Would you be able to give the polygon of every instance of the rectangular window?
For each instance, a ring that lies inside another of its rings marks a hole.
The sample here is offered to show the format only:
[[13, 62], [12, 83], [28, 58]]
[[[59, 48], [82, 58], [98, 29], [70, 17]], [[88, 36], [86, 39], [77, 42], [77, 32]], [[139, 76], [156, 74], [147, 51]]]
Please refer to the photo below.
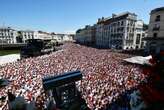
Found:
[[153, 28], [153, 31], [158, 31], [160, 29], [160, 25], [159, 24], [155, 24]]
[[118, 26], [120, 26], [120, 22], [118, 22]]
[[139, 34], [137, 34], [136, 43], [136, 44], [140, 44], [140, 39], [141, 35]]
[[160, 21], [160, 15], [157, 15], [155, 21]]
[[129, 32], [129, 27], [127, 27], [127, 32]]
[[155, 34], [154, 32], [153, 37], [156, 38], [158, 34], [156, 32]]
[[125, 25], [124, 24], [124, 21], [121, 21], [121, 26]]

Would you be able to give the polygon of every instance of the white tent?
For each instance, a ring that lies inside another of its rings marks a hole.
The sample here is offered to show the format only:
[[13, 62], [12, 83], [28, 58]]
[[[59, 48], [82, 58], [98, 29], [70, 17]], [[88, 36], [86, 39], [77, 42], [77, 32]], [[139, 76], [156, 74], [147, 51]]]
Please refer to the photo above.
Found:
[[151, 55], [146, 57], [141, 56], [137, 56], [129, 58], [123, 59], [125, 61], [131, 63], [143, 65], [151, 65], [149, 62], [149, 60], [153, 57]]

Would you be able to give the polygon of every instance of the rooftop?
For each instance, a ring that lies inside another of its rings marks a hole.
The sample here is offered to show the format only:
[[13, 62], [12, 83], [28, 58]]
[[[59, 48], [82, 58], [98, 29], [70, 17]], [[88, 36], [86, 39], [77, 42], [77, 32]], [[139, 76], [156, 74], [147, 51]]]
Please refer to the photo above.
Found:
[[151, 14], [161, 11], [164, 11], [164, 7], [158, 7], [160, 8], [156, 8], [151, 11]]
[[22, 32], [33, 32], [35, 31], [29, 30], [19, 30]]
[[15, 30], [10, 27], [0, 27], [1, 30]]
[[134, 17], [138, 16], [134, 13], [128, 12], [129, 11], [125, 12], [124, 12], [117, 15], [116, 14], [112, 14], [112, 17], [103, 18], [105, 17], [103, 17], [98, 19], [98, 24], [99, 24], [103, 23], [107, 21], [111, 21], [112, 19], [112, 21], [118, 19], [122, 19], [128, 16], [129, 15], [136, 16]]

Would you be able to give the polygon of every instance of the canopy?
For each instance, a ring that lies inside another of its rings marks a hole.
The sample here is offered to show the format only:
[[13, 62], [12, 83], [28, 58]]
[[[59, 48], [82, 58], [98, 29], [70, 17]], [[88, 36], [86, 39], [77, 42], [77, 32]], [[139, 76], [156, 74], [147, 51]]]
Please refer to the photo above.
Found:
[[150, 56], [142, 57], [144, 56], [137, 56], [129, 58], [123, 59], [125, 61], [131, 63], [143, 65], [151, 65], [149, 62], [150, 58], [151, 60], [152, 58], [151, 54]]

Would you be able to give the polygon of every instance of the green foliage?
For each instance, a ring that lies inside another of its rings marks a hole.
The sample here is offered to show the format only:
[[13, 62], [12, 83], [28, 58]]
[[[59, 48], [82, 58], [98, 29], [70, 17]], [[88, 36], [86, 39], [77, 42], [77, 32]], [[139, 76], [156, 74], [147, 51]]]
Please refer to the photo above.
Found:
[[20, 50], [0, 50], [0, 56], [11, 54], [16, 54], [20, 53]]

